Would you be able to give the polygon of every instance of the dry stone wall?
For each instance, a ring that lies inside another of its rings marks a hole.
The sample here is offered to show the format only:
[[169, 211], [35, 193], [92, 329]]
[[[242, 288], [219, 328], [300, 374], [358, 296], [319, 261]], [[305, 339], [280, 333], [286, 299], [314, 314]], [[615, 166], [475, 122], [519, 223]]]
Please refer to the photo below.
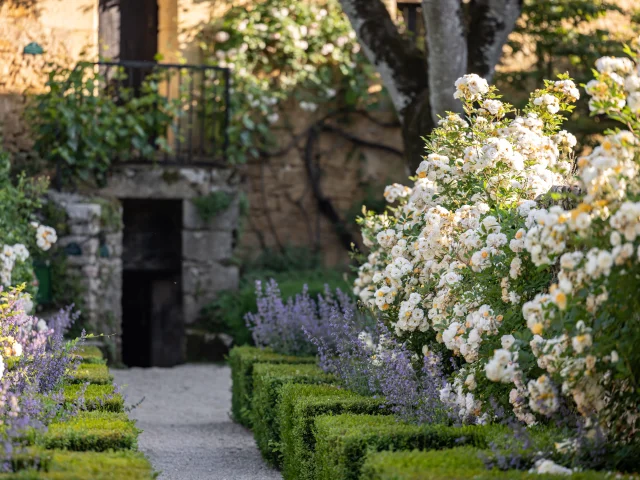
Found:
[[122, 210], [117, 200], [96, 198], [73, 194], [51, 191], [47, 195], [48, 199], [66, 212], [69, 231], [68, 235], [60, 236], [58, 243], [59, 248], [67, 249], [68, 274], [79, 277], [84, 292], [83, 305], [83, 314], [90, 332], [104, 334], [103, 341], [113, 359], [120, 359], [121, 352], [122, 314], [121, 300], [122, 292]]

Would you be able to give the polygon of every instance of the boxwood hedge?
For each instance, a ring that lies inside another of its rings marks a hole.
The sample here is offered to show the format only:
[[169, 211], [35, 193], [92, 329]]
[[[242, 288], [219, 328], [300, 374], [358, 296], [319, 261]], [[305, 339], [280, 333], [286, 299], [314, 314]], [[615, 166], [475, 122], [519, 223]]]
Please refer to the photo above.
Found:
[[278, 466], [280, 457], [280, 430], [277, 413], [277, 407], [279, 403], [282, 387], [289, 383], [314, 384], [328, 383], [334, 378], [325, 373], [317, 366], [313, 364], [255, 364], [253, 370], [253, 404], [251, 420], [254, 435], [257, 444], [263, 456], [271, 465]]
[[313, 479], [315, 474], [314, 458], [315, 442], [313, 428], [316, 417], [323, 415], [336, 415], [344, 413], [367, 414], [381, 414], [388, 413], [381, 401], [368, 397], [363, 397], [352, 392], [328, 385], [310, 385], [291, 383], [283, 385], [278, 410], [283, 459], [283, 476], [285, 480], [302, 479]]
[[68, 421], [50, 424], [46, 432], [38, 436], [37, 443], [47, 449], [65, 449], [77, 451], [95, 451], [100, 452], [112, 449], [117, 450], [135, 449], [137, 445], [137, 437], [140, 431], [135, 427], [135, 422], [131, 420], [123, 413], [117, 413], [94, 411], [92, 412], [82, 412]]
[[[602, 472], [575, 472], [569, 477], [564, 475], [530, 474], [526, 471], [509, 470], [505, 471], [495, 470], [487, 470], [481, 456], [481, 451], [472, 447], [459, 447], [451, 449], [438, 451], [395, 451], [376, 452], [368, 455], [362, 469], [361, 480], [509, 480], [530, 479], [540, 480], [563, 479], [570, 478], [574, 480], [594, 480], [608, 477]], [[613, 476], [610, 478], [631, 478], [622, 476]]]
[[343, 414], [332, 416], [321, 416], [316, 418], [314, 427], [316, 478], [320, 480], [358, 480], [367, 453], [371, 451], [398, 450], [432, 450], [452, 448], [461, 445], [470, 445], [486, 448], [492, 439], [507, 432], [506, 428], [495, 426], [481, 426], [453, 427], [441, 425], [426, 425], [422, 426], [400, 423], [392, 416]]
[[232, 416], [236, 422], [248, 427], [251, 427], [251, 400], [253, 392], [253, 366], [258, 363], [291, 364], [315, 364], [316, 360], [312, 357], [295, 357], [278, 354], [269, 349], [263, 349], [247, 346], [240, 346], [232, 349], [229, 354], [229, 361], [232, 372]]

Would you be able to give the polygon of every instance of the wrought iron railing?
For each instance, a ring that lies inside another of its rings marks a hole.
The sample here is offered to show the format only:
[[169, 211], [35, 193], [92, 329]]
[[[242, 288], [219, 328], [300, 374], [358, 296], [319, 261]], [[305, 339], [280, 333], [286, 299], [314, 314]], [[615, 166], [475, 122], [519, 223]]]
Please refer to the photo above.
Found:
[[[153, 136], [162, 136], [164, 140], [162, 144], [164, 148], [156, 148], [153, 155], [134, 158], [134, 162], [143, 162], [154, 161], [167, 164], [209, 165], [226, 163], [226, 155], [229, 144], [230, 102], [230, 93], [231, 81], [229, 69], [215, 66], [180, 64], [170, 64], [141, 61], [102, 61], [94, 64], [105, 80], [105, 85], [100, 87], [117, 101], [125, 101], [137, 95], [148, 83], [148, 79], [151, 78], [161, 97], [172, 105], [171, 121], [160, 126], [161, 132], [154, 132]], [[155, 138], [150, 138], [150, 142], [158, 143]]]

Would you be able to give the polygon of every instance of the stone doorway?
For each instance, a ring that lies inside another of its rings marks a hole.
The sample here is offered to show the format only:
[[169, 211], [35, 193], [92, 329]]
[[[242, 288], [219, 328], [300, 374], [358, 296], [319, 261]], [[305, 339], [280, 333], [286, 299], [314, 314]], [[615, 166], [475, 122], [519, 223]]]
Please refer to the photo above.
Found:
[[153, 366], [169, 367], [184, 362], [184, 334], [182, 280], [182, 200], [123, 199], [122, 203], [124, 228], [122, 261], [123, 267], [122, 311], [123, 361], [126, 365], [146, 367]]

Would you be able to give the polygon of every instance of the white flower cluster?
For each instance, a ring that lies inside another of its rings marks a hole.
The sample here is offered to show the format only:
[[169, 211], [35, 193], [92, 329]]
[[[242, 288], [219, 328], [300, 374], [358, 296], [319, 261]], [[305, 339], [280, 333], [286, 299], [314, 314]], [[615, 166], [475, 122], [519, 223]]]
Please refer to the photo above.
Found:
[[22, 244], [16, 244], [12, 246], [4, 245], [0, 251], [0, 282], [5, 286], [10, 286], [12, 281], [12, 273], [15, 266], [16, 262], [25, 262], [29, 257], [29, 253], [26, 247]]
[[[5, 245], [0, 248], [0, 283], [4, 286], [11, 286], [12, 282], [12, 274], [16, 264], [25, 262], [31, 256], [28, 249], [23, 243], [18, 243], [13, 245]], [[48, 251], [57, 240], [57, 235], [53, 228], [33, 223], [30, 225], [36, 229], [36, 245], [44, 251]]]
[[[414, 186], [390, 185], [385, 191], [386, 200], [400, 203], [393, 216], [366, 217], [362, 221], [364, 242], [373, 246], [373, 252], [362, 268], [354, 290], [364, 302], [388, 314], [397, 334], [436, 330], [438, 341], [470, 363], [478, 361], [481, 343], [499, 333], [504, 317], [486, 299], [482, 286], [467, 283], [477, 274], [484, 274], [507, 262], [507, 273], [514, 280], [519, 277], [523, 262], [517, 255], [525, 249], [526, 229], [504, 230], [496, 205], [512, 205], [524, 216], [529, 215], [537, 197], [563, 181], [563, 175], [570, 170], [567, 156], [576, 140], [570, 133], [545, 128], [544, 116], [551, 115], [549, 105], [565, 105], [578, 97], [574, 84], [568, 80], [551, 83], [548, 89], [538, 92], [527, 112], [512, 119], [505, 116], [512, 108], [497, 99], [485, 81], [474, 75], [467, 75], [456, 83], [456, 97], [467, 103], [468, 121], [455, 114], [450, 114], [441, 121], [427, 156], [418, 167]], [[506, 350], [508, 358], [501, 357], [488, 369], [497, 378], [512, 378], [517, 360]], [[510, 288], [509, 278], [505, 276], [500, 286], [506, 304], [519, 304], [521, 295]], [[462, 143], [449, 141], [451, 131], [465, 139]], [[556, 100], [539, 103], [535, 99], [548, 97]], [[477, 101], [481, 106], [478, 110], [471, 105]]]
[[[637, 412], [628, 376], [634, 374], [621, 364], [622, 349], [633, 352], [636, 315], [624, 305], [635, 305], [640, 271], [640, 115], [631, 96], [640, 90], [639, 68], [629, 59], [604, 58], [597, 62], [598, 77], [586, 87], [594, 110], [610, 113], [627, 124], [628, 130], [609, 132], [589, 154], [578, 158], [576, 175], [570, 177], [574, 136], [558, 129], [560, 112], [580, 97], [575, 84], [566, 78], [546, 83], [545, 88], [534, 92], [524, 112], [509, 116], [514, 109], [497, 99], [493, 89], [477, 76], [469, 75], [457, 80], [455, 96], [463, 101], [467, 118], [448, 113], [430, 137], [427, 155], [417, 170], [413, 188], [393, 185], [385, 189], [385, 197], [399, 206], [382, 215], [367, 214], [361, 221], [364, 240], [373, 250], [360, 270], [354, 290], [366, 304], [381, 311], [400, 337], [428, 331], [454, 355], [462, 356], [476, 376], [483, 371], [486, 380], [514, 385], [508, 399], [517, 418], [529, 424], [558, 411], [562, 395], [581, 415], [609, 415], [601, 424], [616, 425], [615, 435], [623, 435]], [[478, 414], [479, 405], [473, 395], [483, 384], [475, 376], [467, 382], [468, 369], [462, 368], [440, 394], [460, 408], [461, 417]], [[546, 194], [555, 186], [574, 185], [573, 207], [550, 205]], [[524, 353], [535, 358], [535, 367], [520, 367]], [[609, 409], [613, 391], [626, 401]], [[490, 355], [480, 354], [486, 342], [495, 347]]]

